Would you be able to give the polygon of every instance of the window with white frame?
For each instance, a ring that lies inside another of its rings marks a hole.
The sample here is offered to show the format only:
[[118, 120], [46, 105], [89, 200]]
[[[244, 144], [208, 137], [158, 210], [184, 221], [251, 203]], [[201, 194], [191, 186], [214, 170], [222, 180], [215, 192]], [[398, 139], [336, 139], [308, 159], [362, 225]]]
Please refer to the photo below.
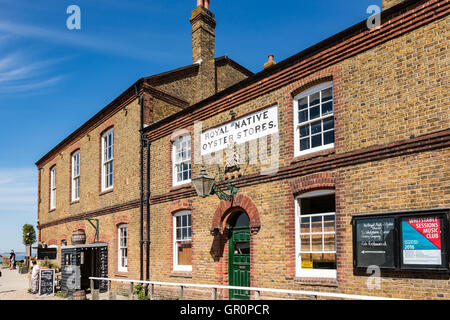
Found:
[[185, 135], [177, 138], [172, 144], [173, 183], [174, 187], [175, 186], [188, 183], [191, 181], [191, 139], [189, 135]]
[[334, 111], [333, 82], [326, 82], [311, 88], [301, 93], [294, 98], [294, 138], [295, 156], [297, 156], [334, 147], [335, 136], [334, 135]]
[[56, 208], [56, 166], [53, 166], [50, 170], [50, 210], [52, 210]]
[[335, 222], [336, 218], [335, 209], [335, 195], [333, 190], [320, 190], [302, 194], [296, 198], [296, 219], [295, 223], [296, 231], [296, 276], [301, 277], [313, 277], [336, 278], [336, 239]]
[[102, 192], [113, 188], [114, 172], [114, 133], [113, 129], [109, 129], [109, 130], [105, 132], [102, 136], [102, 183], [101, 181], [102, 187]]
[[128, 226], [127, 224], [123, 224], [118, 227], [118, 271], [125, 272], [127, 272], [127, 255], [128, 233]]
[[176, 271], [192, 271], [192, 235], [191, 212], [189, 211], [181, 211], [183, 212], [176, 213], [173, 217], [173, 235], [174, 239], [173, 250], [173, 269]]
[[79, 200], [80, 196], [80, 151], [78, 150], [72, 154], [72, 201], [76, 201]]

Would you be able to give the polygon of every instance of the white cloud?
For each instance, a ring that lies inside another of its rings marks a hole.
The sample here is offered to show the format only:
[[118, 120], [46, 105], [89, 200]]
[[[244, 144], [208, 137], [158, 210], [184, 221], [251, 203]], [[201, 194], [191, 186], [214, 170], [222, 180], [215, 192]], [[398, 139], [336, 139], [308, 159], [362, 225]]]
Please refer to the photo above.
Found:
[[56, 30], [33, 25], [20, 24], [4, 20], [0, 22], [0, 31], [4, 32], [11, 35], [28, 38], [37, 38], [45, 41], [64, 45], [72, 47], [82, 48], [105, 54], [151, 61], [155, 59], [165, 59], [169, 53], [167, 52], [160, 52], [156, 50], [149, 52], [142, 52], [142, 50], [129, 50], [136, 44], [118, 42], [116, 38], [110, 36], [111, 34], [106, 35], [90, 36], [82, 31], [70, 31], [66, 29]]
[[12, 93], [20, 91], [26, 91], [48, 87], [55, 85], [64, 79], [66, 76], [58, 76], [48, 75], [52, 68], [57, 64], [67, 60], [67, 58], [60, 58], [39, 60], [26, 54], [22, 51], [9, 54], [0, 59], [0, 92], [8, 93]]
[[14, 168], [10, 169], [0, 169], [0, 215], [7, 214], [16, 214], [23, 213], [34, 214], [37, 209], [37, 170], [30, 168]]

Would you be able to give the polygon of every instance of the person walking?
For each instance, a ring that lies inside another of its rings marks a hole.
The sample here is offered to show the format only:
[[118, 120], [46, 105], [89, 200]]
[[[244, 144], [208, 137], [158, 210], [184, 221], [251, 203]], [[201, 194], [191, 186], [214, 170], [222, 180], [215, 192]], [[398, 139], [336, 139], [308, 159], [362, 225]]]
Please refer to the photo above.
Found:
[[10, 270], [16, 269], [15, 268], [15, 263], [16, 263], [15, 259], [15, 255], [14, 250], [11, 250], [10, 257], [9, 255], [10, 263]]
[[39, 289], [39, 277], [40, 267], [37, 263], [36, 260], [33, 260], [32, 265], [33, 263], [33, 267], [31, 273], [31, 292], [34, 294], [38, 293]]

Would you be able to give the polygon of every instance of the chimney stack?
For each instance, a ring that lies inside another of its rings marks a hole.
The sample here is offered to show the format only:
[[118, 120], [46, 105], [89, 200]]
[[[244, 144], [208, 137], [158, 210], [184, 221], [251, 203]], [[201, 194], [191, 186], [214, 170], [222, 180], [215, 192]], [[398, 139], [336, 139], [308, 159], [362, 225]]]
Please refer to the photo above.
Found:
[[192, 39], [193, 59], [193, 63], [196, 63], [200, 58], [204, 61], [214, 59], [215, 57], [215, 33], [216, 21], [213, 13], [209, 9], [209, 0], [197, 0], [197, 8], [193, 10], [190, 20], [192, 27]]
[[274, 60], [274, 56], [275, 55], [271, 54], [268, 56], [268, 60], [264, 65], [264, 69], [266, 69], [276, 64], [276, 62]]
[[192, 27], [192, 60], [194, 64], [199, 64], [198, 84], [197, 89], [196, 100], [199, 101], [204, 99], [216, 93], [215, 57], [215, 32], [216, 22], [214, 14], [209, 10], [210, 0], [197, 0], [197, 7], [193, 11], [190, 20]]

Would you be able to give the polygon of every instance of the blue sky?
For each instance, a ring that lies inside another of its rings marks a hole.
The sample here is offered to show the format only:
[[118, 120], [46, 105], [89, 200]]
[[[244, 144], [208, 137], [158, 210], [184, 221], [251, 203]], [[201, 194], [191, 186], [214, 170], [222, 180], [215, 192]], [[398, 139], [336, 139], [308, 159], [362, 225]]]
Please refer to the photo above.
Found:
[[[23, 251], [21, 240], [21, 228], [24, 223], [36, 224], [37, 176], [34, 163], [48, 151], [140, 78], [191, 64], [191, 29], [189, 18], [197, 0], [37, 0], [0, 0], [0, 109], [2, 121], [0, 134], [0, 253], [12, 249]], [[281, 61], [367, 18], [366, 8], [370, 5], [381, 5], [381, 0], [317, 0], [313, 1], [225, 0], [211, 0], [211, 10], [216, 14], [216, 57], [227, 55], [255, 73], [261, 71], [269, 53], [275, 54], [275, 61]], [[67, 7], [74, 4], [81, 8], [81, 30], [67, 30]]]

